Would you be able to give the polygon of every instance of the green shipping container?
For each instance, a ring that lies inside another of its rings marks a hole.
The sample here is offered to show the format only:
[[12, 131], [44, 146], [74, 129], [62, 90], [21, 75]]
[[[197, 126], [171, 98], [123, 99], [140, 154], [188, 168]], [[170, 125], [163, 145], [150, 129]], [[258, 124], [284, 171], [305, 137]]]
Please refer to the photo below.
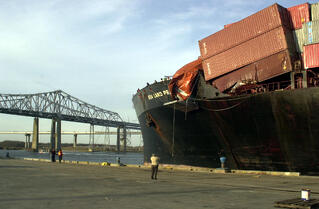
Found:
[[319, 20], [315, 20], [315, 21], [308, 22], [303, 25], [304, 35], [305, 41], [305, 45], [313, 44], [318, 43], [319, 43]]
[[294, 39], [296, 46], [297, 53], [298, 52], [300, 53], [303, 52], [303, 47], [305, 44], [305, 38], [303, 29], [304, 27], [302, 29], [294, 30], [293, 33]]
[[318, 3], [312, 4], [311, 5], [311, 13], [312, 21], [317, 20], [319, 20], [319, 1]]

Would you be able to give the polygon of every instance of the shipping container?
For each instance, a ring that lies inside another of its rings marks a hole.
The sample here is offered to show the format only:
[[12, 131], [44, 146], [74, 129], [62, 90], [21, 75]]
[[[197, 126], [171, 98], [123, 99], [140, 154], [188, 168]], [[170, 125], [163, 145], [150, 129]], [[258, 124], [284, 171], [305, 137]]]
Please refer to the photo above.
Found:
[[304, 46], [303, 58], [304, 68], [306, 69], [319, 67], [319, 44], [310, 44], [312, 45], [308, 45]]
[[317, 20], [319, 20], [319, 1], [318, 3], [312, 4], [311, 5], [311, 17], [312, 21]]
[[237, 83], [245, 82], [250, 81], [258, 83], [286, 73], [291, 72], [293, 68], [292, 65], [292, 61], [288, 49], [278, 53], [250, 64], [214, 80], [212, 83], [215, 86], [221, 91], [223, 91], [233, 86]]
[[231, 23], [229, 24], [224, 25], [224, 28], [226, 28], [232, 25], [233, 24], [235, 23]]
[[308, 3], [305, 3], [303, 4], [288, 8], [289, 16], [290, 14], [291, 25], [294, 30], [303, 28], [302, 27], [303, 23], [311, 21], [310, 20], [310, 7]]
[[317, 43], [319, 43], [319, 20], [315, 20], [317, 21], [312, 21], [304, 24], [303, 27], [305, 41], [305, 45]]
[[303, 51], [303, 47], [305, 44], [305, 37], [304, 26], [303, 28], [296, 30], [293, 31], [294, 41], [295, 39], [296, 48], [297, 52], [301, 53]]
[[273, 29], [283, 25], [290, 28], [290, 20], [289, 15], [287, 9], [284, 8], [277, 4], [274, 4], [242, 20], [230, 25], [222, 30], [215, 33], [199, 41], [200, 52], [202, 59], [206, 59], [212, 56], [222, 52], [228, 49], [238, 45], [253, 38], [263, 34]]
[[210, 80], [218, 77], [239, 68], [252, 63], [256, 61], [272, 55], [288, 48], [291, 54], [295, 53], [295, 46], [292, 33], [291, 31], [286, 29], [283, 27], [279, 27], [261, 35], [254, 38], [244, 43], [209, 58], [203, 61], [203, 65], [205, 77], [206, 80]]
[[226, 28], [232, 25], [237, 23], [238, 21], [224, 25], [224, 28]]

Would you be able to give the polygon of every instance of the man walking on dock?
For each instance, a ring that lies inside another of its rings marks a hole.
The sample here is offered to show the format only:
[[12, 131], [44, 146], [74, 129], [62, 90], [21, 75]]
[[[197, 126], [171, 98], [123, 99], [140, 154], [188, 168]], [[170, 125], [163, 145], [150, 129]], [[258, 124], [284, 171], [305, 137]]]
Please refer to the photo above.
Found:
[[154, 154], [151, 155], [153, 156], [149, 159], [151, 160], [152, 174], [151, 178], [157, 180], [157, 175], [159, 163], [159, 157], [158, 157]]

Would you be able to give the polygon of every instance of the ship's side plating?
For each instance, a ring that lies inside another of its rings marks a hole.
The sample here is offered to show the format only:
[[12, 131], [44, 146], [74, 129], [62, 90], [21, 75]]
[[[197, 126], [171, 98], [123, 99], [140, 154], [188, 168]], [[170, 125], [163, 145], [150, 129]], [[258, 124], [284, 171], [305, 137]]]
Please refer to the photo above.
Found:
[[[192, 97], [187, 103], [173, 102], [169, 94], [165, 94], [167, 87], [168, 81], [163, 81], [148, 86], [138, 92], [133, 98], [133, 102], [138, 114], [144, 141], [144, 160], [148, 161], [152, 153], [158, 154], [161, 158], [161, 163], [181, 164], [212, 167], [219, 167], [218, 153], [222, 151], [226, 154], [228, 166], [232, 168], [245, 169], [296, 171], [319, 171], [319, 127], [319, 87], [278, 91], [249, 95], [226, 97], [221, 96], [213, 99], [201, 95], [200, 98]], [[203, 92], [208, 91], [216, 97], [218, 92], [211, 92], [211, 86], [206, 87], [200, 84], [196, 92]]]
[[225, 150], [229, 160], [230, 166], [242, 169], [277, 170], [290, 171], [319, 171], [319, 144], [318, 140], [319, 134], [318, 129], [319, 119], [317, 116], [319, 112], [319, 87], [313, 88], [289, 90], [263, 93], [240, 98], [236, 100], [212, 101], [200, 102], [200, 107], [206, 109], [211, 118], [209, 123], [219, 142]]

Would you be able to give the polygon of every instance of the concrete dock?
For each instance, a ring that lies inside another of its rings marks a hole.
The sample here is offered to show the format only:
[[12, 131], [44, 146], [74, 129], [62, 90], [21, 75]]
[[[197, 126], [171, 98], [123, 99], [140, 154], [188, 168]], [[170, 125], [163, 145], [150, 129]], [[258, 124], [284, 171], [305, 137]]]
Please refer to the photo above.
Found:
[[274, 202], [282, 200], [300, 197], [300, 191], [304, 188], [311, 188], [311, 198], [319, 199], [319, 177], [309, 176], [279, 176], [248, 174], [238, 174], [228, 173], [224, 174], [161, 169], [158, 175], [158, 180], [151, 180], [149, 169], [126, 167], [97, 166], [91, 165], [41, 162], [11, 159], [0, 159], [0, 208], [28, 208], [32, 209], [39, 208], [65, 208], [87, 209], [116, 208], [127, 209], [141, 208], [150, 209], [167, 208], [172, 209], [183, 208], [209, 208], [236, 209], [265, 209], [274, 208]]

